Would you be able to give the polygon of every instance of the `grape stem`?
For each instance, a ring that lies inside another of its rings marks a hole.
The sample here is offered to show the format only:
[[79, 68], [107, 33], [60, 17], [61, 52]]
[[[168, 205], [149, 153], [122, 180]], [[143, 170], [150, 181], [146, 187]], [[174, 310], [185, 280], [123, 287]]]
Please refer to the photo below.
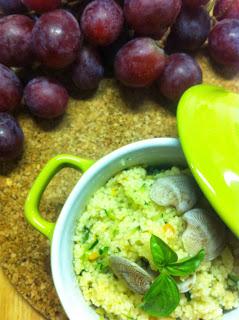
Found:
[[206, 9], [207, 9], [209, 13], [212, 13], [214, 7], [216, 2], [216, 0], [212, 0], [206, 5]]
[[156, 42], [159, 48], [160, 47], [162, 49], [164, 49], [166, 44], [166, 42], [171, 30], [171, 28], [169, 27], [161, 39], [157, 41]]

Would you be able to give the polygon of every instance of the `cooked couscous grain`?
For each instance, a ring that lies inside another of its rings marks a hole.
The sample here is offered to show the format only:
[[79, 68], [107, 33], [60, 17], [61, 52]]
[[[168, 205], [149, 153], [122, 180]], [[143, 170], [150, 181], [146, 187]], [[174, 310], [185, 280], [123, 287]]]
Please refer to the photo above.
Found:
[[[154, 203], [150, 198], [150, 189], [155, 180], [160, 176], [180, 174], [180, 170], [176, 167], [163, 172], [149, 171], [142, 167], [135, 167], [121, 172], [111, 179], [94, 194], [80, 218], [76, 229], [74, 251], [74, 266], [80, 287], [86, 300], [91, 304], [95, 306], [102, 319], [119, 320], [141, 320], [164, 319], [162, 318], [153, 318], [141, 310], [139, 306], [142, 301], [142, 296], [131, 292], [122, 281], [114, 276], [108, 265], [108, 255], [116, 255], [124, 257], [132, 261], [137, 262], [143, 258], [149, 261], [150, 267], [155, 271], [155, 266], [152, 259], [150, 248], [150, 238], [152, 234], [162, 238], [178, 255], [180, 259], [189, 256], [184, 248], [181, 237], [186, 227], [186, 222], [182, 219], [182, 214], [172, 207], [165, 208]], [[218, 258], [210, 262], [204, 261], [196, 272], [196, 281], [188, 295], [182, 294], [180, 303], [169, 319], [192, 320], [217, 320], [221, 319], [224, 311], [232, 309], [239, 305], [239, 295], [237, 286], [229, 286], [229, 275], [232, 271], [234, 266], [234, 258], [228, 246]]]

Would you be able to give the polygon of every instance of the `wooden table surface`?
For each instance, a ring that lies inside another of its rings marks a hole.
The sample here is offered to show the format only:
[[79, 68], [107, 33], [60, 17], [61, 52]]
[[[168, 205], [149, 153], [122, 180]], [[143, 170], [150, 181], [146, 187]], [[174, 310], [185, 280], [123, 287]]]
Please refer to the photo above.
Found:
[[1, 269], [0, 270], [0, 303], [1, 317], [0, 315], [1, 320], [44, 320], [44, 318], [39, 315], [24, 299], [20, 296], [6, 278]]

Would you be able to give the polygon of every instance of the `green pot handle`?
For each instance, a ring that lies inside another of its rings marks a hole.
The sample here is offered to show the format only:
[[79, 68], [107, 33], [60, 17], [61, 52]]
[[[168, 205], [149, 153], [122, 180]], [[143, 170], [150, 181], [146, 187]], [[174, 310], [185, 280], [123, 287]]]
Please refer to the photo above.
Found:
[[41, 215], [39, 210], [39, 206], [41, 198], [47, 186], [54, 176], [63, 168], [68, 167], [76, 169], [85, 172], [94, 162], [93, 160], [89, 160], [66, 154], [62, 154], [55, 157], [49, 161], [40, 173], [37, 178], [33, 184], [31, 189], [28, 195], [26, 200], [24, 209], [25, 213], [25, 217], [30, 224], [44, 235], [50, 240], [52, 239], [56, 223], [50, 222], [44, 219]]

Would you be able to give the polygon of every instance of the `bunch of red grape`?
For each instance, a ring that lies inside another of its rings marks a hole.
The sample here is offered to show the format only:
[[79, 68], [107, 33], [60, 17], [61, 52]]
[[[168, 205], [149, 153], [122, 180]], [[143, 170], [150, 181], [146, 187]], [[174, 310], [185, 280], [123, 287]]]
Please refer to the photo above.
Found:
[[[70, 80], [79, 91], [96, 89], [104, 75], [109, 74], [112, 69], [116, 78], [126, 86], [137, 88], [145, 87], [156, 83], [159, 93], [173, 101], [177, 101], [185, 90], [191, 86], [202, 82], [202, 72], [199, 65], [190, 54], [198, 49], [207, 42], [208, 51], [212, 59], [218, 64], [239, 71], [239, 0], [91, 0], [0, 0], [1, 15], [0, 22], [0, 160], [12, 160], [21, 153], [23, 146], [23, 132], [13, 117], [7, 114], [16, 111], [21, 103], [25, 104], [34, 116], [46, 119], [58, 117], [65, 112], [69, 97], [68, 92], [56, 76], [59, 72], [64, 76], [70, 75]], [[27, 82], [19, 76], [24, 69], [29, 73]], [[214, 2], [213, 18], [208, 14]], [[38, 69], [46, 71], [43, 75]]]

